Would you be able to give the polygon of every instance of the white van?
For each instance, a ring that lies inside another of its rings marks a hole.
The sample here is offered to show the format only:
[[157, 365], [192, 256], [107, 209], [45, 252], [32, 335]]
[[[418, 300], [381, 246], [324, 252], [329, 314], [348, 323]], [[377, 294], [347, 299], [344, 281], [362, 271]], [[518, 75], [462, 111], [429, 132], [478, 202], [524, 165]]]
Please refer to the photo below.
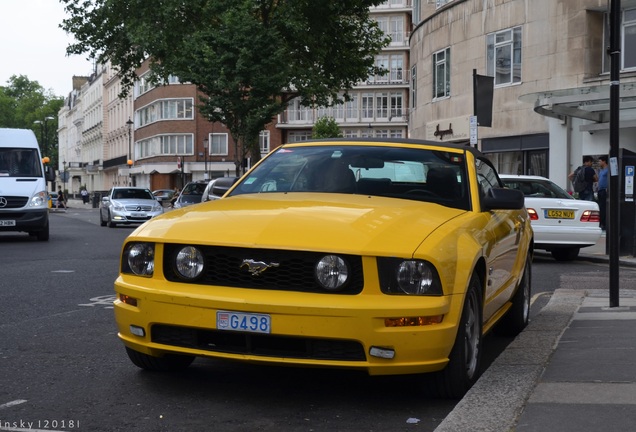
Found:
[[51, 167], [43, 165], [39, 148], [34, 132], [27, 129], [18, 129], [0, 128], [0, 232], [10, 231], [19, 232], [26, 232], [41, 241], [49, 240], [48, 196], [46, 182], [54, 180], [54, 172]]

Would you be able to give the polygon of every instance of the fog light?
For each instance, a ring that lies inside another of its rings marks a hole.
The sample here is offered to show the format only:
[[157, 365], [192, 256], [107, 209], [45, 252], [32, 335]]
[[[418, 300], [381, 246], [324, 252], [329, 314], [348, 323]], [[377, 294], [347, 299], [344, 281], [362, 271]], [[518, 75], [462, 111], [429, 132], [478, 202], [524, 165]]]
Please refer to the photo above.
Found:
[[145, 336], [145, 330], [141, 327], [133, 325], [130, 325], [130, 330], [132, 334], [136, 336], [143, 337]]
[[392, 318], [385, 318], [385, 327], [400, 327], [419, 326], [423, 326], [428, 325], [437, 324], [441, 323], [443, 319], [443, 315], [437, 315], [433, 316], [408, 317]]
[[371, 356], [376, 357], [387, 359], [393, 359], [395, 355], [395, 351], [392, 349], [377, 347], [371, 347], [369, 353]]

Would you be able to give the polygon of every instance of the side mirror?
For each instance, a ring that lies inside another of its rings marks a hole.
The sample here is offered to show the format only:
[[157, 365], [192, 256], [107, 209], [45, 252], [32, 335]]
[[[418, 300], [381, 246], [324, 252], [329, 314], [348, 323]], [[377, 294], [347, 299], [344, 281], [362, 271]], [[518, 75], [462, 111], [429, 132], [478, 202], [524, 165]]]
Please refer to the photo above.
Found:
[[516, 210], [524, 208], [525, 202], [523, 192], [515, 189], [501, 188], [491, 188], [482, 201], [485, 211], [492, 210]]

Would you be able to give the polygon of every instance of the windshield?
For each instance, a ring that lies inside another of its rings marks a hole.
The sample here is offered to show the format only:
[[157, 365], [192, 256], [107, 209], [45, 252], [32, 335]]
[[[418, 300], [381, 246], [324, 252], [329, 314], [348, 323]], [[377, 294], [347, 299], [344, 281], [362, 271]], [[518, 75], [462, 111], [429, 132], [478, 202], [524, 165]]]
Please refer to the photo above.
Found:
[[468, 209], [468, 190], [464, 154], [426, 149], [379, 146], [309, 146], [279, 149], [255, 168], [232, 192], [229, 196], [258, 193], [323, 192], [356, 194], [435, 202], [457, 208]]
[[146, 189], [122, 188], [118, 188], [113, 191], [113, 199], [117, 200], [118, 199], [146, 199], [153, 200], [155, 199], [150, 190]]
[[506, 187], [519, 190], [523, 192], [525, 197], [546, 198], [575, 199], [570, 194], [551, 181], [539, 179], [513, 179], [503, 178], [502, 180]]
[[37, 149], [13, 148], [0, 148], [0, 176], [7, 177], [42, 177], [41, 164], [38, 154]]

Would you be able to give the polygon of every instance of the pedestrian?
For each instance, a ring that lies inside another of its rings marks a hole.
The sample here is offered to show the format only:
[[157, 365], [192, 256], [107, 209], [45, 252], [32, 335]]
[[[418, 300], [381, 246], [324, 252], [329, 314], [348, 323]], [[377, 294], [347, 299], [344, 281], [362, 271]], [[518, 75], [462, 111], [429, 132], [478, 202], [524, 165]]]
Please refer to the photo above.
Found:
[[581, 190], [576, 190], [576, 186], [575, 187], [575, 191], [579, 193], [579, 199], [583, 200], [594, 201], [594, 192], [593, 187], [594, 183], [598, 181], [598, 177], [592, 165], [594, 160], [591, 156], [583, 156], [583, 165], [568, 175], [568, 177], [574, 185], [577, 183], [576, 177], [580, 170], [583, 170], [583, 176], [585, 184]]
[[599, 162], [600, 170], [598, 176], [598, 201], [600, 213], [600, 226], [603, 231], [606, 231], [607, 221], [606, 217], [607, 203], [608, 177], [608, 157], [604, 155], [599, 157]]
[[83, 204], [87, 204], [89, 201], [89, 194], [86, 188], [85, 188], [83, 189], [82, 189], [80, 193], [81, 193], [82, 201], [83, 199]]
[[66, 203], [66, 199], [65, 195], [60, 187], [58, 190], [58, 195], [57, 199], [56, 210], [60, 208], [60, 205], [64, 210], [65, 213], [67, 208]]

